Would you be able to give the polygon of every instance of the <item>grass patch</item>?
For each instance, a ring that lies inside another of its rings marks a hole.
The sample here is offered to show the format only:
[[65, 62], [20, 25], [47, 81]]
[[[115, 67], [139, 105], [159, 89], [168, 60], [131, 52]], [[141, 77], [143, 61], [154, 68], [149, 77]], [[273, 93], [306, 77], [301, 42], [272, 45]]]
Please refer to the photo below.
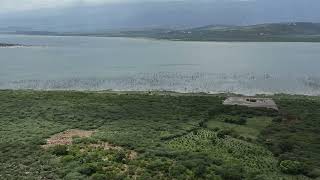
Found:
[[[219, 129], [231, 129], [241, 136], [248, 138], [257, 139], [257, 138], [262, 130], [272, 123], [272, 117], [263, 117], [265, 116], [259, 117], [247, 118], [246, 123], [247, 124], [241, 125], [224, 122], [224, 118], [220, 117], [216, 117], [215, 119], [210, 120], [206, 123], [208, 128], [213, 130], [218, 128]], [[231, 118], [238, 118], [240, 117], [235, 117], [231, 116]]]

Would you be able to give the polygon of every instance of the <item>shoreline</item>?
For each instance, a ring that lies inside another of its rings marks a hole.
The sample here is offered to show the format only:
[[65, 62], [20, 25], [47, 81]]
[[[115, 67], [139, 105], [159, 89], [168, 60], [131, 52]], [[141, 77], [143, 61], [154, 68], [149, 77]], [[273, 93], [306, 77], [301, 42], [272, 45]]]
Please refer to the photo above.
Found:
[[5, 43], [0, 43], [0, 47], [8, 47], [19, 46], [19, 44], [15, 44]]
[[[93, 35], [85, 35], [69, 34], [71, 35], [65, 34], [50, 34], [46, 35], [40, 34], [24, 34], [4, 33], [0, 33], [0, 35], [12, 35], [31, 36], [35, 36], [54, 37], [82, 37], [101, 38], [121, 38], [142, 40], [159, 41], [179, 42], [187, 42], [212, 43], [210, 42], [217, 43], [320, 43], [320, 41], [293, 41], [295, 40], [289, 41], [290, 40], [286, 41], [278, 40], [272, 41], [260, 40], [262, 41], [256, 40], [197, 40], [173, 39], [159, 38], [145, 37], [141, 37], [121, 36], [113, 36]], [[1, 49], [1, 44], [0, 47]]]
[[316, 98], [320, 98], [320, 95], [295, 94], [282, 93], [268, 94], [261, 94], [249, 95], [236, 93], [220, 92], [213, 93], [207, 92], [189, 92], [167, 91], [133, 91], [123, 90], [125, 91], [117, 90], [95, 90], [97, 91], [91, 90], [52, 90], [24, 89], [0, 89], [0, 93], [3, 92], [32, 92], [39, 93], [44, 92], [59, 93], [63, 92], [70, 93], [90, 93], [105, 94], [126, 95], [146, 95], [167, 96], [215, 96], [228, 97], [232, 96], [245, 97], [271, 97], [282, 96], [299, 97]]
[[4, 43], [0, 43], [0, 48], [14, 48], [27, 47], [31, 47], [31, 45], [27, 45], [17, 44]]

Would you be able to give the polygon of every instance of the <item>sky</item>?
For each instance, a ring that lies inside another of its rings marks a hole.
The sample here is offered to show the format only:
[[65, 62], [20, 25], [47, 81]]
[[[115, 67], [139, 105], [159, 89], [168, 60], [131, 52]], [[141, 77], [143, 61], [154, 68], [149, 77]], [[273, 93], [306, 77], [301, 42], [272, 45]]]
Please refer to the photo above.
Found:
[[1, 11], [3, 12], [7, 12], [20, 11], [36, 9], [45, 8], [57, 8], [61, 7], [72, 6], [76, 4], [95, 4], [108, 3], [112, 3], [122, 1], [128, 1], [126, 0], [0, 0]]
[[24, 30], [34, 29], [32, 30], [57, 31], [91, 31], [107, 29], [158, 27], [194, 27], [208, 25], [244, 25], [279, 22], [320, 22], [320, 0], [0, 0], [0, 30], [5, 31], [15, 29]]
[[[0, 10], [3, 13], [21, 11], [37, 9], [46, 8], [54, 8], [67, 7], [79, 5], [95, 5], [111, 3], [127, 3], [138, 2], [147, 1], [151, 2], [160, 1], [165, 1], [163, 0], [0, 0]], [[180, 1], [178, 0], [166, 0], [169, 1]]]
[[[159, 2], [188, 1], [194, 1], [192, 0], [0, 0], [0, 13], [7, 13], [21, 11], [37, 9], [46, 8], [57, 8], [74, 6], [83, 5], [95, 5], [113, 3], [111, 4], [120, 3], [125, 3], [146, 2]], [[218, 1], [256, 1], [254, 0], [194, 0], [200, 2], [205, 2], [205, 1], [209, 2]]]

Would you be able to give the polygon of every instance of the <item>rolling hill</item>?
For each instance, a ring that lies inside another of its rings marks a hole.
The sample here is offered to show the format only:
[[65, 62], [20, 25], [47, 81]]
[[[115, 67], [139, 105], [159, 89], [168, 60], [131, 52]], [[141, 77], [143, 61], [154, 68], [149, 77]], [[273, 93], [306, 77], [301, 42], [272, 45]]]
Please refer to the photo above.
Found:
[[267, 41], [300, 42], [320, 42], [320, 23], [298, 22], [294, 23], [282, 23], [262, 24], [246, 26], [220, 26], [214, 25], [201, 27], [197, 28], [178, 30], [169, 30], [161, 29], [138, 31], [129, 31], [113, 33], [107, 33], [103, 35], [110, 36], [117, 36], [140, 37], [144, 37], [160, 39], [176, 40], [193, 41]]

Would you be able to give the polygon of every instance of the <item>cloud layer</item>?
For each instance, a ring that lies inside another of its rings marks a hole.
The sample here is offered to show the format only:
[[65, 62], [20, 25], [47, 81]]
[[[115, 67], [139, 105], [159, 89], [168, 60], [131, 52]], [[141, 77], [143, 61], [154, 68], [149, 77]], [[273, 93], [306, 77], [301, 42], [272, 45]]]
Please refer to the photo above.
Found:
[[[11, 12], [28, 10], [46, 8], [57, 8], [73, 6], [78, 5], [95, 5], [113, 3], [125, 3], [146, 2], [170, 2], [181, 1], [185, 2], [187, 1], [191, 2], [195, 0], [0, 0], [0, 13], [4, 13]], [[196, 2], [209, 2], [230, 1], [235, 1], [239, 2], [244, 1], [256, 1], [254, 0], [197, 0]]]
[[[166, 1], [164, 0], [0, 0], [0, 13], [16, 11], [30, 10], [34, 9], [49, 8], [55, 8], [72, 6], [77, 5], [94, 5], [112, 3], [136, 2], [147, 1]], [[175, 1], [173, 0], [167, 0], [170, 1]]]

